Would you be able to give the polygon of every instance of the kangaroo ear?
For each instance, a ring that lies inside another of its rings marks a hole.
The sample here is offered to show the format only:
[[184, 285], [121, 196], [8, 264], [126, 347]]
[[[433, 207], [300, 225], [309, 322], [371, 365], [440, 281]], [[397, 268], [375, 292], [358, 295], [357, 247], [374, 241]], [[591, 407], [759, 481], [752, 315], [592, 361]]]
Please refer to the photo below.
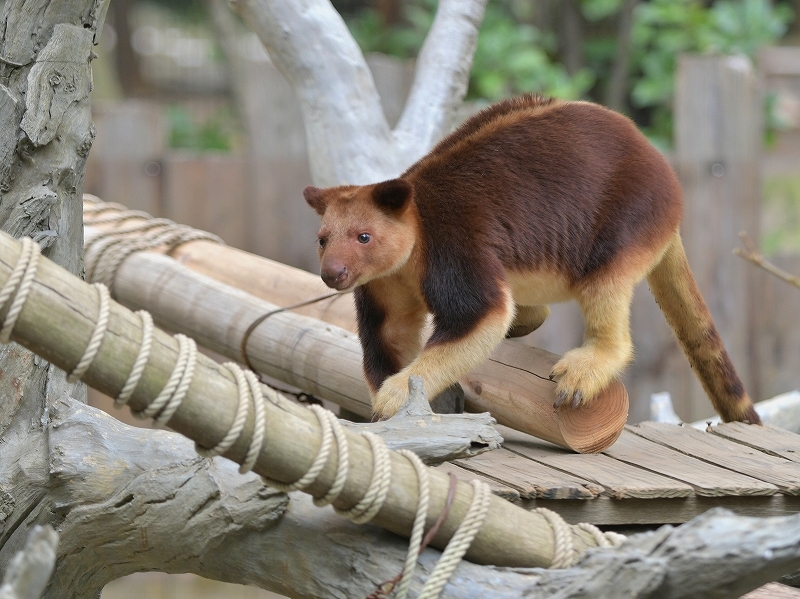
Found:
[[326, 203], [323, 191], [313, 186], [308, 186], [304, 188], [303, 193], [304, 198], [311, 208], [313, 208], [321, 217], [324, 213], [326, 208]]
[[410, 183], [403, 179], [394, 179], [377, 184], [374, 188], [372, 195], [373, 199], [378, 206], [387, 210], [394, 211], [398, 211], [405, 207], [411, 198], [412, 194], [412, 187]]

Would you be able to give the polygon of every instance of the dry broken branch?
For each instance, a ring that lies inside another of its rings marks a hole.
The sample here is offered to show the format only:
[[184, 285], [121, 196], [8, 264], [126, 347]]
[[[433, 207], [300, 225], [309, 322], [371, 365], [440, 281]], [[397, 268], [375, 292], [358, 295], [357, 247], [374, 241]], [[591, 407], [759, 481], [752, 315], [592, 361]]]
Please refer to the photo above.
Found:
[[741, 231], [739, 235], [745, 247], [744, 249], [740, 248], [734, 248], [733, 253], [749, 261], [791, 285], [800, 288], [800, 277], [791, 274], [773, 264], [762, 255], [752, 240], [745, 231]]
[[487, 450], [499, 448], [503, 439], [494, 427], [495, 421], [488, 413], [470, 414], [434, 414], [424, 391], [421, 377], [412, 374], [409, 380], [409, 396], [406, 402], [392, 418], [384, 421], [362, 424], [342, 423], [358, 432], [369, 431], [381, 436], [392, 450], [406, 449], [414, 451], [428, 466], [463, 457], [471, 457]]

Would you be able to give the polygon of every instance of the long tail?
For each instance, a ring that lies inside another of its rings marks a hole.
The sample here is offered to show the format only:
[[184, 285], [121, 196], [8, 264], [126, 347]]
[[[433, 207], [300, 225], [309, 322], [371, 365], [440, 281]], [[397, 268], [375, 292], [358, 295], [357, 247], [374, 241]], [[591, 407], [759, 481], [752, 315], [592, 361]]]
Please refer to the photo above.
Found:
[[762, 423], [733, 366], [690, 269], [680, 237], [676, 234], [661, 260], [648, 276], [648, 283], [656, 300], [686, 353], [690, 363], [716, 410], [724, 421], [743, 421], [755, 424]]

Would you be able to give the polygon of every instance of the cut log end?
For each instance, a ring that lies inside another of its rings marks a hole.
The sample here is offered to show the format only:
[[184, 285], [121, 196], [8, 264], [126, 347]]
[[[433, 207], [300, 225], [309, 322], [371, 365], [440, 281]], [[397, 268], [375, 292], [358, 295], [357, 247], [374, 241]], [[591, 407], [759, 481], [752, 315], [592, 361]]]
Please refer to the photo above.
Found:
[[620, 381], [616, 380], [588, 405], [584, 405], [578, 408], [563, 408], [556, 411], [556, 419], [565, 444], [570, 448], [580, 453], [597, 453], [610, 447], [620, 435], [627, 420], [629, 405], [629, 397], [626, 389]]

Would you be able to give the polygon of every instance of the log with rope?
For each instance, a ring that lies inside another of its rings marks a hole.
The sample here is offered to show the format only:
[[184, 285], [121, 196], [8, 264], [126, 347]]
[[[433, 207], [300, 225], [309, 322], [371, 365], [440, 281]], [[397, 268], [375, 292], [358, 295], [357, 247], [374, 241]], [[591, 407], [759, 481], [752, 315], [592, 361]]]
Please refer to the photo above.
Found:
[[[248, 324], [270, 311], [329, 293], [317, 276], [210, 241], [200, 240], [159, 247], [176, 259], [172, 262], [146, 252], [130, 255], [117, 271], [114, 280], [116, 297], [128, 306], [149, 309], [161, 326], [192, 336], [208, 348], [233, 359], [240, 359], [240, 346], [233, 340], [242, 340]], [[553, 409], [555, 384], [547, 377], [559, 356], [509, 340], [502, 343], [487, 362], [462, 379], [468, 412], [489, 412], [500, 423], [580, 452], [597, 452], [609, 447], [619, 436], [627, 418], [628, 400], [624, 387], [617, 381], [591, 406], [559, 410]], [[355, 413], [367, 417], [371, 414], [369, 395], [361, 370], [361, 349], [355, 334], [353, 303], [348, 296], [339, 296], [301, 308], [297, 311], [327, 323], [313, 322], [289, 313], [279, 314], [256, 328], [248, 343], [248, 354], [256, 370], [334, 402]], [[85, 195], [87, 258], [95, 263], [109, 232], [141, 227], [147, 216]], [[251, 294], [247, 298], [228, 284]], [[260, 303], [252, 295], [268, 301]], [[343, 331], [329, 325], [343, 326]]]
[[[107, 298], [96, 289], [30, 250], [32, 242], [21, 243], [2, 233], [0, 241], [0, 295], [10, 296], [0, 310], [0, 317], [13, 339], [69, 373], [82, 361], [99, 336], [98, 348], [81, 380], [111, 396], [118, 396], [128, 383], [143, 348], [144, 327], [142, 318]], [[324, 499], [335, 485], [346, 462], [347, 474], [332, 505], [343, 512], [360, 506], [375, 485], [376, 441], [348, 431], [340, 431], [349, 449], [345, 460], [341, 444], [331, 459], [320, 460], [326, 418], [266, 390], [270, 401], [263, 401], [263, 440], [251, 462], [255, 473], [287, 485], [303, 479], [306, 493]], [[147, 363], [127, 404], [134, 410], [144, 413], [169, 389], [169, 395], [154, 416], [168, 412], [168, 426], [194, 440], [200, 447], [215, 448], [227, 437], [242, 405], [241, 385], [227, 368], [199, 354], [193, 354], [189, 346], [154, 327]], [[484, 520], [465, 555], [473, 562], [513, 566], [571, 565], [586, 550], [599, 544], [594, 533], [562, 523], [555, 529], [550, 516], [528, 511], [458, 482], [450, 512], [431, 544], [444, 549], [476, 501], [487, 504]], [[407, 457], [384, 450], [389, 474], [380, 474], [379, 479], [390, 478], [391, 484], [379, 483], [380, 504], [366, 510], [376, 524], [408, 538], [417, 513], [419, 486], [417, 470]], [[249, 457], [258, 425], [257, 409], [248, 409], [235, 440], [224, 451], [224, 456], [243, 464]], [[446, 474], [426, 469], [430, 492], [426, 529], [444, 508], [450, 483]], [[306, 474], [315, 469], [313, 480], [305, 480]], [[100, 336], [98, 320], [106, 320]], [[99, 317], [107, 310], [107, 320]]]

